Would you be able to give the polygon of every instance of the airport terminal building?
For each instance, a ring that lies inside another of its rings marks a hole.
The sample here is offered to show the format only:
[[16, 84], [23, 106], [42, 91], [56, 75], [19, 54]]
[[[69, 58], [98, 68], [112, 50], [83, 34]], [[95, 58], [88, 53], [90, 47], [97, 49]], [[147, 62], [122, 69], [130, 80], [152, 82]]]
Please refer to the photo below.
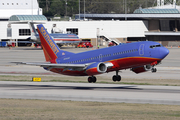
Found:
[[39, 7], [37, 0], [0, 0], [0, 21], [5, 21], [9, 20], [10, 16], [15, 15], [42, 15], [42, 9], [40, 8]]
[[[22, 23], [14, 24], [9, 24], [12, 22], [21, 22], [30, 21], [39, 22], [43, 22], [45, 27], [50, 33], [55, 32], [69, 33], [69, 32], [77, 34], [81, 40], [86, 40], [91, 41], [93, 45], [107, 45], [106, 40], [108, 39], [116, 41], [120, 44], [120, 42], [125, 43], [129, 41], [143, 41], [147, 40], [152, 41], [158, 41], [165, 45], [171, 45], [171, 41], [175, 42], [175, 45], [180, 45], [179, 40], [180, 42], [180, 14], [179, 10], [174, 8], [158, 9], [139, 9], [135, 10], [133, 14], [79, 14], [75, 17], [83, 19], [84, 17], [88, 20], [66, 21], [48, 21], [45, 16], [42, 15], [42, 10], [39, 6], [37, 0], [33, 0], [28, 2], [28, 0], [23, 2], [21, 0], [17, 0], [15, 3], [13, 0], [0, 0], [0, 11], [8, 14], [0, 14], [0, 25], [1, 29], [0, 40], [3, 41], [14, 40], [23, 41], [30, 37], [31, 33], [28, 24], [20, 24]], [[28, 7], [22, 7], [20, 11], [18, 5], [25, 5]]]

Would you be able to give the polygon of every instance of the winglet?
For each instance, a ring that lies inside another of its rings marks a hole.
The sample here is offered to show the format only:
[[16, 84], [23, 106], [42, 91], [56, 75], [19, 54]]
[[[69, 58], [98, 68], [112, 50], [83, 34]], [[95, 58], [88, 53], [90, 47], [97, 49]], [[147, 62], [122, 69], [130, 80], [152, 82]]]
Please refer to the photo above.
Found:
[[46, 60], [46, 61], [50, 61], [52, 63], [56, 63], [56, 59], [59, 58], [72, 54], [75, 54], [73, 53], [72, 53], [65, 51], [59, 49], [59, 48], [52, 38], [42, 24], [38, 25], [37, 26], [39, 35], [41, 42], [41, 44], [43, 48], [44, 53]]

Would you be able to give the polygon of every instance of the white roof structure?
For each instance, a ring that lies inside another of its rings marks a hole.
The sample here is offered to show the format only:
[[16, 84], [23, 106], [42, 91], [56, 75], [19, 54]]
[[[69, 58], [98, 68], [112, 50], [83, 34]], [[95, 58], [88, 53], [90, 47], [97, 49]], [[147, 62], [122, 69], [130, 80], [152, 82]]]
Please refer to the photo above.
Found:
[[39, 7], [37, 0], [0, 0], [0, 19], [8, 19], [11, 17], [9, 16], [16, 15], [42, 15], [42, 9], [40, 8]]
[[[36, 21], [47, 21], [47, 18], [43, 15], [14, 15], [10, 17], [9, 21], [20, 21], [22, 22], [27, 21], [25, 22], [29, 21], [33, 21], [31, 20]], [[26, 22], [26, 24], [27, 24], [27, 23]]]

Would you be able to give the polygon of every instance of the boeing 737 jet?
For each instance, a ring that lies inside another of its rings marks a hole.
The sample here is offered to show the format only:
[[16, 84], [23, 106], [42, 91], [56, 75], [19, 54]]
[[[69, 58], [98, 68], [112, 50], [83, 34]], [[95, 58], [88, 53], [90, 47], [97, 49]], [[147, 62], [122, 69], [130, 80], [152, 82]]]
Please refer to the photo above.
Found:
[[169, 50], [161, 45], [160, 43], [148, 41], [130, 43], [126, 44], [119, 45], [111, 47], [105, 48], [89, 51], [78, 53], [74, 53], [65, 51], [60, 49], [56, 44], [53, 39], [46, 30], [42, 24], [38, 25], [37, 25], [40, 38], [44, 53], [46, 61], [45, 63], [18, 62], [14, 62], [17, 64], [34, 65], [42, 67], [46, 70], [61, 74], [73, 76], [89, 76], [88, 78], [88, 82], [96, 82], [96, 78], [95, 75], [106, 73], [114, 71], [117, 73], [112, 77], [113, 82], [114, 81], [120, 81], [122, 76], [118, 75], [119, 70], [127, 69], [131, 69], [133, 72], [137, 73], [141, 73], [147, 71], [149, 71], [156, 72], [156, 68], [153, 67], [158, 64], [169, 54]]

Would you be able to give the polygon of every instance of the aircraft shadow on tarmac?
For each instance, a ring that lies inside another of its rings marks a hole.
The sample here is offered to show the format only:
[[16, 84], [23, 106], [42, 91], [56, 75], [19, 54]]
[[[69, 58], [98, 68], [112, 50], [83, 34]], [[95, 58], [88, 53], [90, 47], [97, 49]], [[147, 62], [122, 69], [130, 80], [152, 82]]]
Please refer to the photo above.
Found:
[[11, 89], [12, 90], [38, 90], [47, 89], [45, 90], [50, 89], [67, 89], [71, 90], [69, 89], [76, 90], [99, 90], [97, 89], [102, 90], [144, 90], [139, 88], [133, 88], [137, 86], [127, 86], [111, 87], [90, 87], [74, 86], [61, 86], [45, 85], [24, 85], [10, 84], [6, 85], [8, 84], [0, 84], [0, 87], [4, 87], [8, 88], [7, 87]]
[[26, 85], [10, 84], [0, 84], [0, 88], [5, 88], [11, 90], [40, 90], [64, 90], [62, 89], [71, 90], [92, 90], [113, 91], [121, 91], [138, 92], [149, 92], [158, 93], [156, 92], [163, 93], [180, 93], [180, 90], [173, 89], [169, 90], [171, 89], [162, 89], [146, 88], [148, 89], [142, 88], [137, 88], [137, 86], [129, 85], [125, 86], [121, 86], [121, 85], [118, 87], [101, 87], [85, 86], [86, 87], [78, 86], [62, 86], [46, 85]]

